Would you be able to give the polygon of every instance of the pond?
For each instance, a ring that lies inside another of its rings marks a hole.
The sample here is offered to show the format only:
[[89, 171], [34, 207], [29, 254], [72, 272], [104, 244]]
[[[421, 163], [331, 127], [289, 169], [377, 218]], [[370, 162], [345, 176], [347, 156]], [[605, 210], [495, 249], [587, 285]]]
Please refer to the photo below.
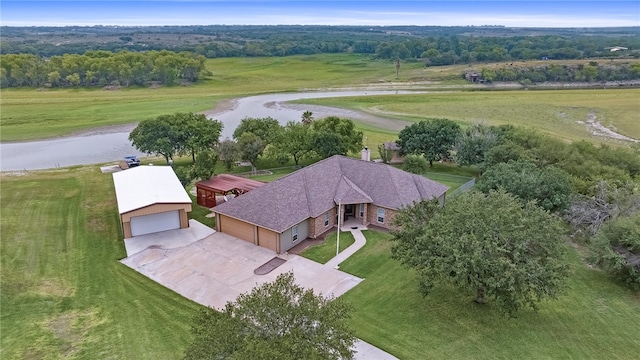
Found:
[[[146, 156], [134, 148], [128, 138], [130, 131], [135, 128], [134, 124], [90, 130], [79, 135], [34, 141], [9, 143], [0, 143], [0, 171], [30, 170], [112, 162], [115, 163], [127, 155]], [[397, 90], [390, 91], [372, 90], [370, 91], [338, 91], [268, 94], [236, 99], [229, 108], [218, 112], [208, 112], [208, 117], [221, 121], [224, 125], [221, 138], [231, 138], [233, 132], [243, 118], [248, 117], [258, 118], [271, 117], [284, 124], [290, 121], [299, 121], [304, 111], [312, 111], [316, 119], [328, 116], [339, 116], [367, 122], [374, 126], [394, 130], [401, 130], [408, 123], [401, 121], [396, 121], [348, 110], [321, 106], [312, 106], [289, 104], [284, 102], [302, 99], [353, 96], [367, 96], [417, 93], [417, 92]]]

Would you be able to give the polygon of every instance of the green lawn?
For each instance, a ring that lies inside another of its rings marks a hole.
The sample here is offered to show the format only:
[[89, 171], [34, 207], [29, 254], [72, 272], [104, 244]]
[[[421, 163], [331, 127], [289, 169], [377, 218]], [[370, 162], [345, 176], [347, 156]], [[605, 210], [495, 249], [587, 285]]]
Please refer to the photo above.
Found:
[[355, 313], [351, 323], [357, 336], [403, 359], [637, 359], [640, 347], [640, 295], [617, 285], [601, 272], [587, 267], [572, 247], [569, 253], [573, 273], [569, 281], [570, 290], [557, 301], [542, 303], [538, 312], [527, 310], [520, 312], [515, 320], [507, 317], [488, 304], [481, 307], [472, 302], [474, 292], [466, 292], [450, 287], [436, 287], [428, 297], [422, 297], [418, 292], [415, 274], [390, 258], [390, 235], [366, 230], [367, 246], [341, 264], [341, 270], [367, 279], [342, 297], [355, 306]]
[[586, 122], [590, 113], [594, 113], [601, 123], [625, 135], [635, 138], [640, 138], [640, 128], [638, 120], [640, 89], [612, 89], [564, 90], [447, 92], [407, 95], [391, 95], [385, 96], [311, 99], [297, 102], [357, 109], [379, 115], [386, 115], [413, 121], [429, 118], [447, 118], [465, 124], [476, 122], [484, 122], [488, 124], [510, 124], [534, 128], [558, 138], [570, 141], [579, 140], [602, 141], [592, 135], [581, 122]]
[[[220, 100], [256, 94], [272, 92], [303, 91], [310, 89], [349, 86], [380, 81], [389, 81], [395, 77], [395, 65], [391, 62], [373, 60], [366, 56], [350, 54], [322, 54], [324, 55], [257, 58], [224, 58], [207, 60], [206, 67], [213, 75], [191, 86], [179, 86], [152, 88], [133, 87], [120, 89], [116, 91], [105, 91], [99, 88], [85, 89], [49, 89], [42, 91], [34, 89], [0, 89], [0, 108], [2, 108], [0, 141], [18, 141], [58, 136], [82, 130], [103, 126], [133, 123], [167, 113], [211, 110]], [[405, 82], [413, 75], [424, 73], [420, 62], [404, 66]], [[442, 75], [433, 74], [442, 79]]]
[[0, 359], [53, 359], [68, 358], [91, 359], [176, 359], [181, 357], [183, 350], [190, 339], [189, 328], [198, 305], [152, 281], [117, 261], [126, 256], [120, 230], [111, 174], [101, 174], [97, 166], [29, 173], [25, 176], [2, 176], [0, 199], [2, 206], [0, 257], [2, 271], [0, 296], [1, 312]]
[[[324, 264], [336, 256], [336, 252], [337, 232], [328, 235], [323, 243], [307, 249], [300, 255], [304, 257], [322, 264]], [[340, 241], [339, 252], [343, 251], [356, 241], [350, 231], [340, 233]]]

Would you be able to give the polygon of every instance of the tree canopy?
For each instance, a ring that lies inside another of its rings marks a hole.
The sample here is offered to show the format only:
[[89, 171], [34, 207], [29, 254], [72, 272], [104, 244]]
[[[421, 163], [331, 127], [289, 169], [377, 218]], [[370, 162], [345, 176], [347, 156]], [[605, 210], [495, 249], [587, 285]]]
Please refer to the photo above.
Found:
[[266, 145], [273, 143], [278, 140], [282, 127], [277, 120], [270, 117], [264, 118], [244, 118], [239, 125], [234, 131], [233, 136], [234, 139], [239, 140], [244, 133], [251, 133], [259, 137], [263, 142]]
[[329, 299], [314, 294], [312, 290], [306, 290], [294, 283], [293, 273], [285, 273], [278, 276], [275, 281], [255, 288], [249, 294], [242, 294], [233, 302], [229, 302], [221, 312], [210, 308], [204, 309], [196, 316], [192, 328], [193, 340], [185, 352], [185, 359], [296, 359], [351, 359], [354, 353], [352, 349], [355, 339], [347, 324], [352, 309], [340, 299]]
[[39, 87], [43, 86], [52, 87], [100, 86], [111, 85], [125, 86], [134, 85], [148, 85], [154, 82], [165, 85], [173, 85], [184, 81], [195, 82], [205, 70], [205, 57], [188, 52], [156, 51], [139, 52], [121, 51], [113, 53], [109, 51], [88, 51], [83, 54], [66, 54], [44, 58], [27, 53], [1, 55], [0, 67], [3, 75], [0, 79], [0, 87], [18, 87], [22, 86]]
[[427, 121], [421, 121], [406, 127], [400, 131], [397, 143], [401, 150], [401, 154], [410, 154], [423, 155], [429, 162], [431, 167], [434, 161], [446, 159], [451, 159], [451, 152], [460, 133], [460, 129], [459, 125], [452, 121], [447, 119], [435, 119]]
[[558, 211], [566, 209], [570, 204], [572, 193], [571, 182], [567, 173], [554, 167], [537, 168], [535, 164], [529, 162], [512, 162], [508, 163], [501, 163], [491, 167], [484, 173], [477, 185], [477, 189], [488, 194], [490, 190], [495, 190], [502, 188], [508, 192], [516, 196], [524, 202], [535, 201], [538, 205], [547, 210], [554, 211]]
[[266, 143], [263, 139], [256, 135], [250, 132], [243, 132], [238, 141], [238, 146], [240, 158], [251, 163], [252, 168], [252, 172], [256, 172], [258, 157], [262, 154], [266, 147]]
[[296, 166], [298, 166], [300, 160], [311, 152], [311, 139], [309, 126], [301, 122], [288, 122], [287, 124], [279, 134], [277, 141], [274, 144], [274, 152], [280, 155], [293, 158]]
[[473, 289], [476, 293], [475, 302], [484, 303], [487, 297], [493, 298], [501, 309], [512, 315], [522, 308], [528, 306], [536, 310], [536, 303], [546, 298], [554, 299], [565, 287], [565, 280], [569, 270], [563, 259], [565, 249], [561, 238], [562, 232], [557, 219], [533, 203], [522, 204], [517, 198], [503, 191], [492, 191], [487, 194], [472, 192], [461, 195], [450, 202], [442, 209], [434, 203], [420, 203], [399, 211], [394, 220], [399, 229], [393, 231], [395, 243], [392, 248], [393, 256], [404, 264], [417, 270], [421, 291], [427, 295], [436, 284], [451, 283], [463, 289]]
[[134, 146], [140, 151], [150, 154], [158, 154], [163, 156], [167, 162], [174, 156], [178, 148], [178, 136], [175, 131], [172, 121], [173, 117], [167, 115], [163, 115], [156, 118], [141, 121], [135, 129], [130, 133], [129, 138]]
[[[363, 133], [355, 129], [355, 125], [352, 120], [331, 116], [320, 120], [316, 120], [311, 123], [311, 128], [313, 140], [313, 148], [320, 156], [325, 157], [337, 154], [345, 155], [349, 152], [359, 152], [362, 148]], [[318, 139], [324, 139], [323, 141]]]
[[158, 154], [164, 156], [167, 162], [178, 154], [191, 154], [194, 163], [198, 152], [214, 148], [222, 130], [222, 123], [216, 120], [208, 120], [204, 114], [184, 113], [176, 113], [171, 115], [162, 115], [155, 118], [141, 121], [135, 129], [130, 133], [129, 138], [137, 149], [148, 154]]
[[456, 154], [455, 158], [458, 165], [463, 166], [480, 165], [484, 163], [486, 152], [498, 144], [500, 139], [498, 134], [493, 127], [487, 126], [481, 123], [477, 123], [462, 131], [455, 145]]
[[222, 161], [227, 171], [231, 171], [233, 166], [240, 156], [240, 152], [238, 144], [234, 141], [230, 139], [226, 139], [219, 143], [218, 148], [218, 152], [220, 160]]

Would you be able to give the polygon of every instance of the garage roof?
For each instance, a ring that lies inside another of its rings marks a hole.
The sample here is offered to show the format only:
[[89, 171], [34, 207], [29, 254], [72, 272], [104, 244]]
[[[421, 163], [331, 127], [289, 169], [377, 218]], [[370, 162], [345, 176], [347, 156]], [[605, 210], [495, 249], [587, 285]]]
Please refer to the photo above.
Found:
[[158, 203], [192, 203], [192, 201], [182, 185], [171, 167], [167, 166], [140, 166], [120, 172], [113, 173], [113, 177], [119, 213], [122, 214], [151, 205]]

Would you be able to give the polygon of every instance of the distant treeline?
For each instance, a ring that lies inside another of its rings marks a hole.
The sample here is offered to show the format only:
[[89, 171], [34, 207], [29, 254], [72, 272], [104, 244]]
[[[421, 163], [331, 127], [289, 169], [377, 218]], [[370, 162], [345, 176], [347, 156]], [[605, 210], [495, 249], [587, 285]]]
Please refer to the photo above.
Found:
[[36, 55], [28, 54], [14, 54], [0, 55], [0, 87], [67, 87], [82, 86], [86, 87], [111, 85], [118, 86], [141, 85], [148, 85], [154, 82], [158, 84], [171, 85], [187, 81], [196, 82], [205, 68], [205, 57], [187, 52], [156, 51], [140, 52], [123, 51], [115, 53], [100, 50], [87, 52], [83, 55], [73, 54], [67, 54], [46, 59]]
[[[633, 80], [640, 79], [640, 63], [626, 64], [615, 64], [611, 63], [599, 64], [595, 61], [591, 61], [587, 64], [566, 65], [552, 64], [545, 66], [526, 67], [518, 66], [506, 66], [496, 69], [483, 68], [480, 74], [482, 79], [488, 82], [497, 81], [518, 81], [526, 83], [559, 82], [565, 83], [574, 82], [592, 82]], [[467, 74], [463, 74], [463, 77], [470, 78]]]
[[[110, 27], [26, 28], [2, 27], [3, 39], [0, 45], [0, 53], [28, 53], [45, 57], [70, 53], [81, 54], [88, 50], [128, 51], [141, 51], [156, 50], [189, 51], [209, 58], [232, 57], [307, 55], [325, 53], [354, 53], [374, 55], [380, 59], [424, 61], [426, 65], [446, 65], [458, 63], [466, 63], [540, 59], [572, 59], [614, 57], [640, 57], [640, 27], [593, 29], [521, 29], [498, 27], [418, 27], [292, 26], [220, 26], [153, 27], [122, 28]], [[614, 46], [626, 47], [624, 51], [609, 51]]]

